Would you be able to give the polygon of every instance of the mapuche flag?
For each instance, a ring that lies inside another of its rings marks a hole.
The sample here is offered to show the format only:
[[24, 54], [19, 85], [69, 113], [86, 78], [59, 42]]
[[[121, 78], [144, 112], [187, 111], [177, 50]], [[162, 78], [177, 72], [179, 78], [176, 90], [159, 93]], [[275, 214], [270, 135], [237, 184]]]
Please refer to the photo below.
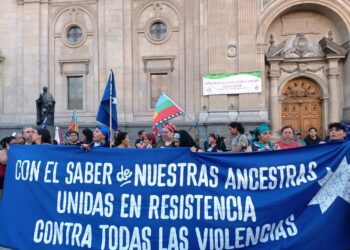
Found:
[[69, 133], [74, 131], [77, 132], [79, 131], [78, 123], [77, 122], [77, 116], [76, 111], [73, 111], [73, 113], [71, 121], [68, 126], [67, 131]]
[[154, 133], [158, 134], [159, 136], [161, 132], [160, 129], [161, 124], [176, 117], [177, 116], [184, 114], [184, 111], [164, 93], [161, 93], [161, 94], [156, 104], [154, 113], [152, 125]]

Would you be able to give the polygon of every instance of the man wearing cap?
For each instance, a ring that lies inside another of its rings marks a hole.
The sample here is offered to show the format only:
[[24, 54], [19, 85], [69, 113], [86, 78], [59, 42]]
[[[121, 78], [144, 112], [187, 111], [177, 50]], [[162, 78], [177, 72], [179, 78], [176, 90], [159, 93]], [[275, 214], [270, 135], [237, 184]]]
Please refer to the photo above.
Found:
[[339, 141], [337, 142], [345, 141], [346, 133], [347, 130], [346, 125], [338, 122], [334, 122], [336, 123], [330, 123], [328, 127], [329, 131], [329, 141]]
[[301, 131], [299, 130], [295, 130], [294, 133], [295, 136], [294, 140], [302, 145], [302, 146], [306, 146], [305, 140], [304, 142], [301, 138]]

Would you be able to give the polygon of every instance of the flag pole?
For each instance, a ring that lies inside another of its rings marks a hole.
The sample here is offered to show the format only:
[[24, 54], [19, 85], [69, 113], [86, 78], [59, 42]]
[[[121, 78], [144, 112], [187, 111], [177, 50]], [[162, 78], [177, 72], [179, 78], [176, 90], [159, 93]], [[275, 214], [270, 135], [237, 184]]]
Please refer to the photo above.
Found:
[[202, 139], [207, 140], [207, 137], [205, 133], [204, 134], [198, 123], [188, 115], [188, 113], [186, 112], [180, 107], [168, 96], [163, 92], [160, 93], [163, 94], [165, 96], [174, 103], [175, 106], [181, 110], [184, 114], [191, 122], [199, 131], [199, 133], [202, 138]]
[[[109, 147], [112, 148], [112, 79], [110, 79], [110, 88], [109, 109], [110, 110], [109, 115], [109, 121], [110, 127], [109, 126], [110, 134], [109, 142], [110, 140]], [[113, 77], [113, 71], [111, 68], [111, 77]]]

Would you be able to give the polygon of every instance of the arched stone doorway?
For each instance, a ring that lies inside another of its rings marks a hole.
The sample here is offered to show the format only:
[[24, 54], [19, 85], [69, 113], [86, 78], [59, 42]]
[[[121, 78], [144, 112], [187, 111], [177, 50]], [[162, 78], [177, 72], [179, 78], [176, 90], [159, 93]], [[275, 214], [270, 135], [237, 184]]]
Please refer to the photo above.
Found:
[[281, 123], [282, 127], [287, 125], [291, 125], [295, 129], [299, 129], [302, 133], [302, 137], [306, 136], [309, 128], [314, 126], [319, 132], [320, 135], [323, 131], [322, 124], [322, 110], [321, 89], [314, 81], [309, 78], [303, 77], [299, 77], [291, 80], [287, 83], [283, 89], [282, 93], [281, 110]]

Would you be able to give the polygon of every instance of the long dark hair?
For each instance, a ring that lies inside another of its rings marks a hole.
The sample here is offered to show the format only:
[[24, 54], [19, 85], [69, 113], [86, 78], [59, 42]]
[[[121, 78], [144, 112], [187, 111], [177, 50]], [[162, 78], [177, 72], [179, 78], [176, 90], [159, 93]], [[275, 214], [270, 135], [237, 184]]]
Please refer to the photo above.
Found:
[[6, 146], [8, 143], [9, 145], [12, 140], [16, 140], [17, 139], [13, 136], [7, 136], [9, 137], [4, 137], [2, 140], [1, 138], [0, 145], [2, 149], [6, 149]]
[[178, 133], [180, 135], [179, 142], [180, 142], [179, 146], [182, 147], [192, 147], [199, 148], [199, 147], [194, 140], [190, 134], [185, 130], [179, 130], [174, 133]]
[[231, 122], [229, 125], [229, 127], [233, 128], [237, 128], [237, 130], [238, 130], [240, 134], [244, 134], [245, 130], [243, 126], [240, 122]]
[[36, 128], [38, 134], [41, 135], [41, 144], [52, 144], [51, 137], [50, 133], [48, 129], [39, 127], [40, 128]]
[[127, 132], [119, 132], [116, 138], [115, 139], [115, 145], [114, 145], [115, 147], [119, 146], [126, 137], [128, 134]]

